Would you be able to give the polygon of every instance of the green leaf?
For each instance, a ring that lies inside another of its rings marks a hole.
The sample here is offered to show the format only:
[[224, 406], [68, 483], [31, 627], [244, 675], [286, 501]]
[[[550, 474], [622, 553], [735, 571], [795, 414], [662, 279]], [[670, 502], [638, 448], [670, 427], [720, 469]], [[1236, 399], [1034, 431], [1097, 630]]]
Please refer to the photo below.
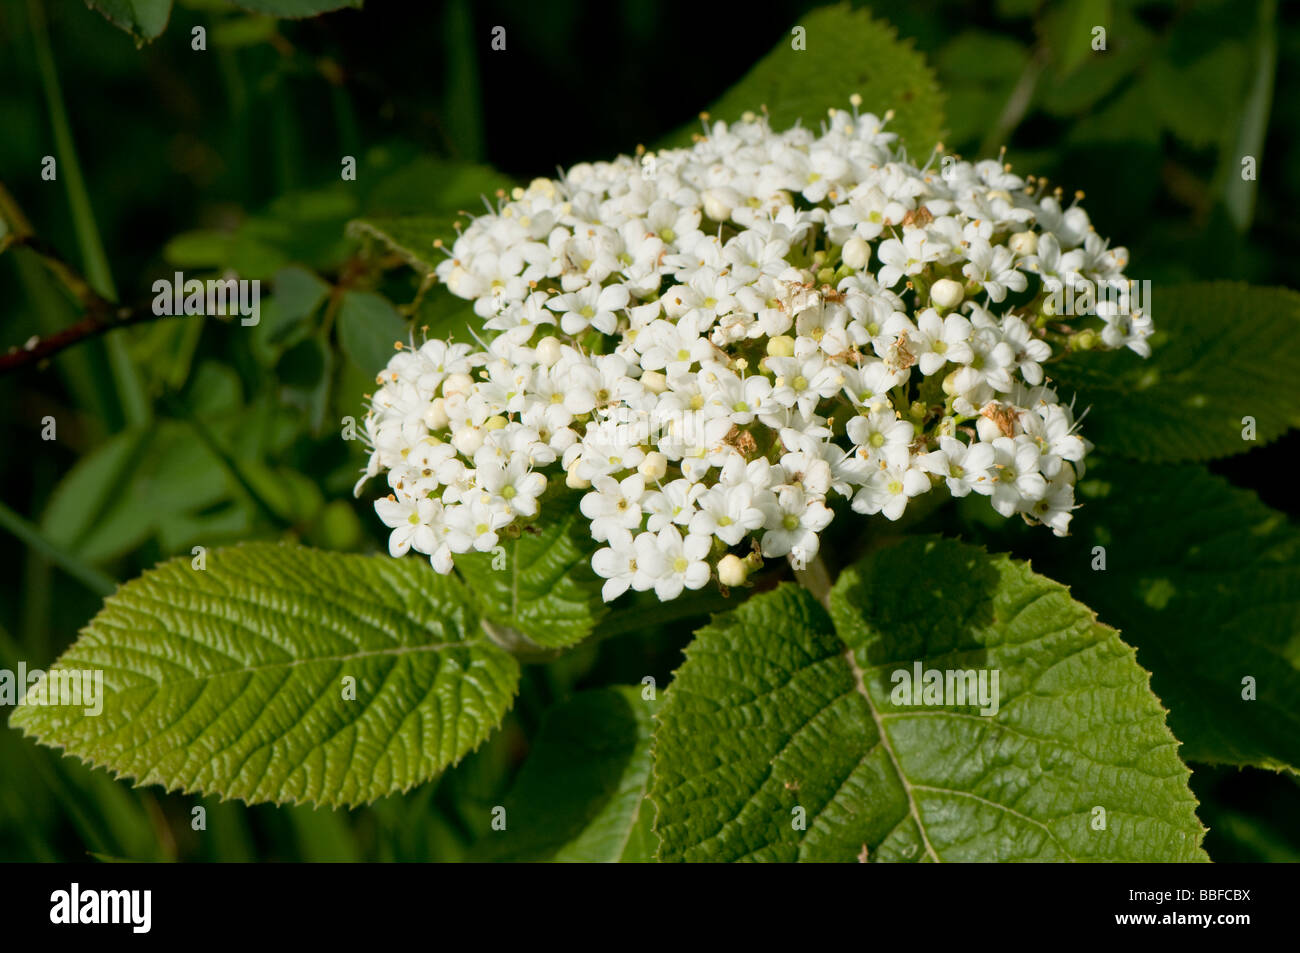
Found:
[[651, 718], [657, 703], [643, 699], [640, 687], [611, 687], [581, 693], [549, 710], [535, 744], [504, 803], [507, 822], [505, 831], [492, 831], [480, 843], [477, 859], [495, 861], [615, 862], [652, 861], [656, 849], [648, 822], [653, 817], [653, 806], [645, 797], [650, 771]]
[[[1081, 113], [1092, 112], [1101, 101], [1149, 61], [1155, 38], [1151, 31], [1128, 10], [1122, 7], [1112, 10], [1110, 18], [1087, 26], [1085, 30], [1084, 57], [1087, 62], [1086, 68], [1074, 70], [1067, 75], [1061, 75], [1059, 69], [1052, 76], [1053, 81], [1040, 86], [1041, 104], [1045, 111], [1057, 117], [1077, 119]], [[1104, 25], [1107, 30], [1107, 50], [1091, 51], [1091, 29], [1092, 25]]]
[[455, 236], [450, 217], [434, 216], [376, 216], [350, 222], [347, 227], [348, 236], [356, 238], [369, 237], [378, 241], [400, 257], [404, 262], [423, 274], [432, 274], [442, 256], [436, 252], [434, 241], [449, 243]]
[[[1076, 513], [1070, 537], [1045, 550], [1040, 567], [1071, 585], [1109, 623], [1121, 626], [1170, 711], [1170, 720], [1188, 760], [1300, 771], [1300, 545], [1300, 532], [1283, 514], [1262, 504], [1253, 493], [1241, 490], [1195, 466], [1158, 466], [1106, 460], [1079, 486], [1082, 508]], [[1254, 678], [1255, 700], [1243, 699], [1246, 677]], [[1097, 569], [1097, 546], [1104, 547], [1104, 570]]]
[[455, 296], [444, 288], [435, 287], [430, 289], [420, 300], [412, 322], [428, 338], [462, 341], [472, 340], [474, 333], [484, 340], [489, 340], [497, 334], [483, 328], [483, 319], [474, 314], [471, 302]]
[[165, 517], [209, 507], [226, 497], [229, 485], [220, 463], [203, 444], [188, 424], [164, 419], [148, 430], [128, 430], [117, 435], [79, 461], [55, 487], [41, 521], [42, 531], [57, 545], [71, 549], [90, 562], [101, 562], [123, 554], [150, 537]]
[[[1070, 357], [1048, 369], [1065, 401], [1077, 396], [1077, 407], [1090, 409], [1082, 427], [1086, 436], [1105, 452], [1153, 462], [1204, 460], [1242, 453], [1273, 440], [1300, 422], [1300, 293], [1288, 289], [1255, 287], [1231, 281], [1158, 288], [1152, 293], [1156, 331], [1151, 359], [1143, 360], [1130, 352], [1089, 353]], [[1246, 416], [1255, 420], [1256, 440], [1243, 439]]]
[[262, 44], [270, 41], [278, 33], [275, 21], [264, 16], [250, 15], [220, 20], [213, 24], [210, 31], [213, 46], [228, 49], [234, 49]]
[[[79, 544], [94, 527], [108, 522], [104, 515], [112, 508], [120, 508], [123, 501], [121, 487], [141, 460], [150, 435], [144, 430], [127, 430], [114, 436], [79, 460], [56, 485], [40, 521], [41, 531], [58, 546], [78, 550], [82, 548]], [[132, 548], [148, 535], [149, 520], [143, 518], [114, 526], [114, 542], [125, 550]], [[104, 552], [91, 556], [93, 561]]]
[[[897, 133], [913, 154], [924, 158], [940, 138], [944, 121], [941, 91], [923, 56], [906, 43], [900, 42], [894, 29], [845, 4], [814, 9], [789, 28], [771, 51], [707, 111], [715, 119], [734, 121], [747, 111], [757, 112], [766, 105], [773, 129], [782, 130], [798, 121], [816, 131], [831, 108], [849, 110], [849, 97], [856, 93], [863, 97], [862, 111], [882, 116], [889, 108], [897, 111], [888, 128]], [[687, 145], [701, 127], [695, 120], [669, 138], [668, 145]], [[806, 49], [794, 48], [802, 27]]]
[[113, 24], [141, 41], [151, 41], [161, 35], [168, 22], [172, 6], [172, 0], [87, 0], [87, 6], [98, 11]]
[[[103, 671], [103, 713], [88, 717], [80, 706], [21, 706], [10, 722], [49, 745], [144, 784], [247, 800], [353, 806], [422, 783], [475, 749], [497, 726], [513, 699], [519, 676], [518, 662], [487, 639], [457, 582], [438, 575], [422, 561], [333, 554], [292, 546], [250, 544], [208, 552], [206, 570], [194, 569], [188, 557], [161, 565], [119, 589], [55, 665], [57, 671]], [[355, 680], [355, 698], [347, 697], [348, 678]]]
[[298, 320], [312, 315], [324, 301], [330, 292], [330, 285], [313, 272], [299, 266], [289, 266], [276, 273], [273, 283], [273, 293], [286, 321]]
[[338, 328], [342, 350], [360, 370], [373, 377], [383, 370], [395, 352], [395, 343], [410, 344], [410, 333], [407, 323], [388, 300], [381, 295], [373, 292], [348, 291], [344, 294], [338, 315]]
[[449, 246], [457, 235], [453, 225], [458, 214], [483, 209], [484, 200], [513, 185], [509, 178], [489, 167], [473, 163], [421, 158], [386, 176], [375, 188], [366, 203], [366, 215], [348, 223], [348, 234], [353, 238], [368, 237], [376, 239], [421, 273], [429, 274], [447, 256], [435, 248], [434, 242], [440, 240]]
[[247, 10], [282, 18], [302, 19], [341, 9], [361, 9], [364, 0], [234, 0], [237, 6]]
[[1199, 148], [1214, 144], [1227, 148], [1235, 140], [1238, 119], [1254, 70], [1253, 34], [1257, 26], [1256, 4], [1209, 3], [1190, 5], [1162, 31], [1161, 46], [1145, 72], [1142, 82], [1151, 105], [1147, 121]]
[[1112, 26], [1110, 0], [1070, 0], [1056, 8], [1046, 20], [1045, 30], [1049, 46], [1061, 77], [1069, 75], [1090, 57], [1105, 56], [1106, 52], [1093, 49], [1095, 26], [1109, 30]]
[[1207, 147], [1235, 134], [1235, 125], [1223, 120], [1237, 113], [1249, 80], [1252, 63], [1250, 53], [1244, 43], [1223, 36], [1211, 50], [1191, 61], [1166, 57], [1156, 59], [1145, 74], [1144, 86], [1154, 111], [1153, 119], [1174, 135], [1195, 147]]
[[540, 522], [526, 526], [516, 539], [502, 539], [498, 552], [464, 554], [456, 557], [456, 570], [466, 582], [484, 617], [492, 623], [515, 630], [536, 646], [551, 650], [572, 646], [589, 636], [608, 609], [601, 597], [602, 580], [591, 570], [590, 559], [598, 545], [591, 538], [588, 524], [578, 509], [581, 493], [566, 491], [542, 499]]
[[957, 35], [938, 52], [935, 62], [948, 96], [949, 130], [944, 134], [947, 144], [977, 143], [996, 126], [992, 121], [999, 116], [1030, 61], [1029, 51], [1019, 42], [1003, 35], [978, 30], [967, 30]]
[[1262, 0], [1257, 6], [1258, 23], [1250, 58], [1253, 67], [1250, 84], [1241, 105], [1241, 114], [1233, 147], [1222, 154], [1216, 182], [1223, 190], [1224, 204], [1233, 223], [1242, 233], [1249, 228], [1254, 213], [1257, 189], [1256, 176], [1248, 178], [1242, 175], [1242, 161], [1249, 156], [1257, 162], [1261, 159], [1272, 106], [1273, 89], [1276, 84], [1278, 49], [1276, 25], [1276, 4], [1270, 0]]
[[[1010, 559], [951, 541], [914, 538], [876, 552], [843, 573], [830, 594], [831, 616], [807, 591], [787, 584], [752, 599], [699, 632], [667, 693], [656, 733], [651, 795], [657, 806], [662, 859], [822, 861], [1204, 860], [1186, 769], [1134, 652], [1060, 586]], [[895, 705], [900, 675], [923, 670], [999, 672], [996, 714], [983, 716], [980, 704]]]

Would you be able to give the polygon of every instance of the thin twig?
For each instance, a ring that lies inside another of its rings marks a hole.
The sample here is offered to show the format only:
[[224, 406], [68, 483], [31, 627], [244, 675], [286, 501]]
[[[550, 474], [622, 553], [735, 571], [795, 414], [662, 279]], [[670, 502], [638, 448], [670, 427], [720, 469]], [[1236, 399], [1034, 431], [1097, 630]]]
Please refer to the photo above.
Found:
[[168, 316], [154, 314], [150, 307], [117, 306], [98, 292], [83, 275], [64, 258], [52, 245], [35, 235], [31, 223], [6, 188], [0, 182], [0, 218], [7, 224], [8, 232], [0, 240], [0, 251], [10, 248], [25, 248], [35, 254], [46, 269], [78, 302], [85, 314], [79, 322], [45, 338], [34, 338], [25, 345], [11, 348], [9, 352], [0, 356], [0, 374], [44, 360], [74, 344], [113, 329]]
[[12, 371], [24, 366], [42, 361], [79, 342], [115, 329], [168, 317], [175, 315], [155, 314], [149, 307], [117, 307], [105, 302], [107, 310], [97, 308], [89, 311], [82, 320], [52, 335], [42, 338], [34, 337], [21, 347], [14, 347], [7, 353], [0, 355], [0, 373]]

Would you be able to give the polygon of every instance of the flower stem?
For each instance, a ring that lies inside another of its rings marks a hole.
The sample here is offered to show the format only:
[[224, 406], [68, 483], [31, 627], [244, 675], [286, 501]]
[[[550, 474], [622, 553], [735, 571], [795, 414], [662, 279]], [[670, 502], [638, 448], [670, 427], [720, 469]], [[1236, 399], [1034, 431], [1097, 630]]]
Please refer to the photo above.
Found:
[[803, 569], [795, 568], [795, 576], [798, 583], [806, 588], [829, 610], [829, 598], [832, 581], [830, 574], [821, 554], [819, 552]]

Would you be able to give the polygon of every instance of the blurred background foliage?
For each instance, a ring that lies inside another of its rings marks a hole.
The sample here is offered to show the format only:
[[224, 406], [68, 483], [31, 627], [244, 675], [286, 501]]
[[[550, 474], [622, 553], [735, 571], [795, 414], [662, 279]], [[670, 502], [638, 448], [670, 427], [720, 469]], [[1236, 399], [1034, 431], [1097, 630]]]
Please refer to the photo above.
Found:
[[[210, 277], [228, 270], [263, 281], [262, 321], [254, 328], [214, 317], [152, 322], [82, 343], [41, 368], [0, 375], [3, 435], [0, 457], [0, 667], [48, 665], [116, 585], [167, 557], [249, 538], [294, 538], [334, 550], [379, 551], [385, 536], [367, 501], [351, 498], [363, 448], [339, 437], [408, 320], [437, 329], [458, 307], [348, 221], [473, 209], [499, 186], [656, 142], [736, 82], [813, 4], [776, 2], [754, 10], [673, 0], [407, 3], [379, 0], [314, 19], [284, 22], [242, 12], [219, 0], [178, 0], [163, 36], [143, 47], [83, 4], [0, 0], [0, 178], [37, 233], [79, 267], [102, 295], [146, 303], [158, 277]], [[947, 100], [947, 149], [970, 158], [1006, 151], [1016, 169], [1083, 191], [1096, 228], [1131, 248], [1130, 276], [1158, 283], [1223, 277], [1294, 286], [1300, 195], [1300, 19], [1295, 5], [1265, 0], [1104, 0], [961, 2], [911, 0], [870, 5], [930, 60]], [[518, 706], [491, 742], [435, 783], [350, 813], [201, 801], [128, 786], [0, 730], [0, 859], [13, 860], [458, 860], [484, 836], [549, 706], [585, 686], [670, 679], [691, 626], [679, 622], [621, 634], [526, 671]], [[1219, 861], [1300, 860], [1300, 790], [1291, 776], [1193, 766], [1210, 855]], [[0, 255], [0, 349], [76, 322], [78, 308], [26, 248]], [[1294, 517], [1294, 493], [1280, 466], [1296, 449], [1295, 436], [1212, 467]], [[1240, 155], [1257, 158], [1258, 181], [1241, 180]], [[340, 179], [342, 156], [356, 157], [356, 181]], [[490, 50], [491, 29], [506, 27], [506, 51]], [[195, 804], [207, 807], [206, 832], [190, 827]], [[58, 179], [41, 180], [45, 155], [58, 158]], [[1093, 27], [1106, 28], [1106, 51], [1090, 51]], [[191, 49], [193, 27], [207, 29], [207, 50]], [[42, 440], [43, 418], [57, 421], [57, 440]]]

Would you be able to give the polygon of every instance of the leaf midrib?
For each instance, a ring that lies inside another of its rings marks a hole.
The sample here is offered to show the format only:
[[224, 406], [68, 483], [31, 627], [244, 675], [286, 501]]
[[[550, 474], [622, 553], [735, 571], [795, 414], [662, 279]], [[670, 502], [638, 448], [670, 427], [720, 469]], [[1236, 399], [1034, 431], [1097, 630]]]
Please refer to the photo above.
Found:
[[[156, 691], [162, 688], [175, 687], [195, 682], [210, 682], [222, 677], [252, 674], [259, 672], [293, 668], [301, 665], [325, 662], [336, 663], [381, 656], [398, 656], [416, 652], [437, 651], [459, 647], [497, 647], [486, 638], [476, 638], [457, 641], [408, 646], [395, 646], [339, 655], [323, 655], [218, 671], [203, 675], [194, 675], [180, 678], [155, 680], [148, 685], [135, 686], [111, 693], [116, 698], [132, 692], [150, 689]], [[62, 659], [52, 670], [68, 669], [81, 664], [96, 665], [89, 661], [81, 663], [74, 659]], [[137, 671], [119, 668], [120, 671], [129, 671], [137, 675], [145, 674]]]
[[906, 795], [909, 807], [909, 812], [913, 818], [927, 853], [937, 862], [943, 862], [930, 842], [913, 793], [913, 787], [903, 771], [879, 713], [864, 683], [864, 674], [855, 657], [853, 648], [847, 646], [842, 656], [846, 661], [854, 680], [854, 688], [865, 700], [880, 738], [880, 744], [887, 754]]

